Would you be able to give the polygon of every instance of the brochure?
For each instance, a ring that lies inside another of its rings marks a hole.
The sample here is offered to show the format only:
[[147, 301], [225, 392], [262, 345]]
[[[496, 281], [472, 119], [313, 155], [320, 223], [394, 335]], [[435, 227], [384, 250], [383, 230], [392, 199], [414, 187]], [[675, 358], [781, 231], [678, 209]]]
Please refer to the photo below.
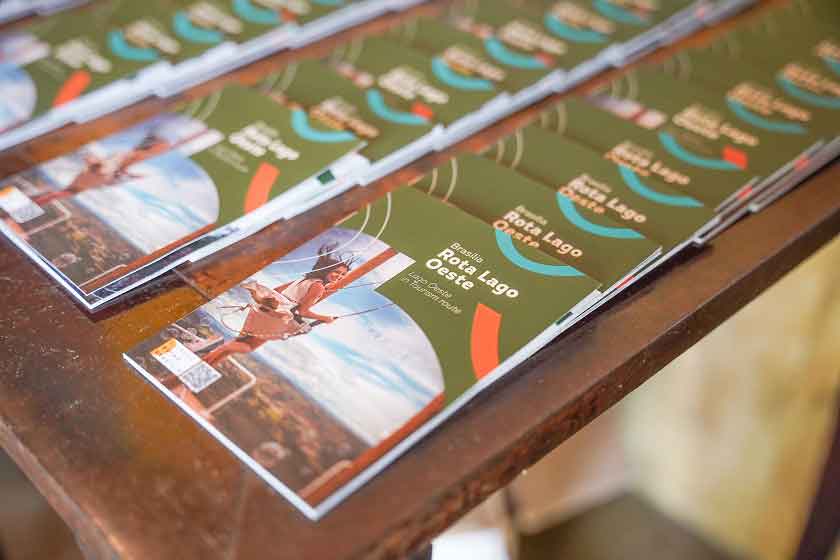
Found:
[[433, 57], [433, 71], [437, 79], [459, 90], [505, 91], [514, 93], [534, 85], [553, 72], [553, 67], [546, 64], [513, 64], [513, 59], [501, 57], [494, 49], [493, 37], [483, 37], [487, 32], [465, 24], [463, 20], [456, 18], [452, 21], [440, 18], [420, 17], [391, 30], [389, 37]]
[[5, 132], [34, 118], [42, 116], [54, 108], [65, 105], [82, 96], [103, 88], [178, 53], [182, 45], [169, 27], [165, 17], [171, 3], [166, 0], [153, 0], [141, 3], [124, 0], [115, 0], [43, 20], [2, 38], [5, 64], [0, 65], [0, 132]]
[[625, 224], [616, 223], [606, 216], [576, 205], [570, 200], [519, 174], [490, 160], [474, 155], [462, 155], [435, 169], [415, 183], [415, 187], [478, 218], [527, 245], [572, 265], [602, 284], [602, 291], [607, 293], [617, 288], [659, 255], [661, 246]]
[[366, 172], [368, 181], [382, 176], [431, 150], [436, 130], [432, 123], [421, 120], [394, 119], [392, 115], [384, 112], [374, 89], [365, 87], [337, 73], [334, 68], [320, 61], [309, 60], [291, 63], [281, 71], [267, 77], [260, 85], [260, 90], [286, 104], [300, 104], [307, 116], [306, 128], [309, 134], [327, 141], [339, 140], [351, 133], [368, 144], [358, 152], [370, 161], [373, 168]]
[[338, 47], [329, 59], [329, 63], [342, 75], [365, 88], [365, 94], [370, 101], [372, 109], [383, 118], [397, 123], [424, 126], [433, 123], [450, 125], [464, 118], [480, 112], [485, 105], [496, 97], [495, 92], [483, 90], [465, 90], [457, 89], [436, 78], [432, 58], [384, 37], [368, 37], [355, 40]]
[[729, 208], [737, 206], [739, 198], [749, 196], [757, 177], [743, 168], [741, 152], [714, 152], [704, 138], [673, 126], [665, 114], [654, 111], [637, 114], [633, 112], [620, 117], [605, 108], [599, 108], [592, 102], [598, 99], [567, 98], [542, 114], [538, 121], [543, 127], [592, 147], [609, 160], [630, 167], [642, 178], [652, 177], [675, 187], [719, 213], [725, 213]]
[[230, 86], [208, 97], [189, 104], [176, 113], [165, 114], [0, 182], [0, 212], [4, 233], [52, 275], [89, 309], [101, 306], [128, 289], [121, 280], [131, 274], [137, 284], [176, 265], [164, 257], [194, 242], [216, 241], [221, 227], [229, 234], [243, 225], [240, 219], [271, 203], [274, 220], [305, 194], [293, 188], [320, 174], [335, 161], [353, 154], [363, 143], [352, 134], [337, 142], [324, 142], [300, 132], [303, 111], [288, 109], [253, 90], [240, 86]]
[[706, 4], [697, 0], [639, 1], [615, 0], [519, 0], [524, 4], [532, 5], [543, 13], [543, 25], [555, 36], [572, 44], [600, 45], [608, 48], [602, 53], [614, 66], [621, 66], [642, 55], [664, 42], [677, 38], [694, 29], [685, 29], [684, 20], [697, 20], [698, 9]]
[[555, 82], [554, 87], [558, 90], [588, 78], [606, 67], [606, 62], [598, 57], [604, 46], [596, 43], [573, 43], [558, 37], [543, 25], [543, 15], [531, 6], [516, 6], [516, 2], [505, 0], [494, 2], [481, 2], [477, 0], [469, 0], [455, 4], [450, 10], [449, 17], [457, 28], [470, 33], [482, 40], [488, 55], [497, 63], [509, 68], [521, 70], [526, 69], [550, 72]]
[[497, 163], [511, 168], [549, 187], [579, 206], [631, 228], [662, 245], [663, 251], [666, 255], [678, 250], [715, 225], [719, 218], [698, 200], [651, 177], [642, 178], [630, 168], [607, 160], [587, 146], [570, 141], [532, 123], [498, 142], [482, 154]]
[[351, 216], [126, 353], [124, 358], [157, 388], [308, 517], [318, 519], [391, 462], [478, 393], [557, 334], [592, 299], [598, 284], [569, 265], [560, 263], [469, 216], [411, 189], [401, 189]]
[[[714, 97], [725, 102], [728, 112], [736, 118], [760, 128], [768, 138], [787, 137], [791, 140], [817, 139], [820, 143], [781, 169], [774, 184], [766, 189], [772, 193], [759, 193], [749, 207], [755, 212], [767, 205], [758, 200], [774, 200], [840, 154], [840, 127], [835, 125], [840, 107], [840, 77], [833, 69], [833, 64], [840, 64], [840, 35], [815, 25], [803, 25], [805, 33], [782, 31], [781, 26], [767, 24], [768, 32], [761, 26], [756, 26], [747, 31], [731, 33], [709, 47], [680, 53], [662, 65], [661, 70], [679, 80], [701, 84]], [[758, 51], [766, 42], [785, 43], [784, 56], [746, 55], [742, 53]], [[730, 72], [722, 69], [739, 69]]]
[[[656, 118], [665, 120], [675, 132], [672, 150], [686, 158], [699, 155], [707, 158], [703, 163], [713, 165], [709, 155], [721, 154], [722, 165], [733, 165], [744, 172], [761, 177], [753, 186], [750, 194], [741, 198], [743, 204], [766, 189], [771, 188], [783, 177], [794, 170], [797, 162], [818, 152], [831, 138], [817, 130], [799, 127], [795, 133], [791, 128], [766, 118], [758, 110], [756, 90], [744, 83], [726, 91], [702, 88], [703, 84], [689, 83], [666, 75], [654, 68], [642, 67], [631, 71], [593, 93], [591, 99], [599, 106], [610, 110], [621, 117], [646, 122]], [[690, 151], [677, 148], [681, 138], [682, 147], [698, 146]]]
[[0, 63], [0, 86], [0, 149], [8, 148], [68, 124], [85, 122], [150, 96], [168, 97], [285, 48], [297, 48], [391, 10], [400, 10], [423, 0], [368, 0], [348, 1], [294, 0], [154, 0], [142, 3], [126, 0], [113, 0], [94, 4], [90, 8], [66, 12], [0, 36]]

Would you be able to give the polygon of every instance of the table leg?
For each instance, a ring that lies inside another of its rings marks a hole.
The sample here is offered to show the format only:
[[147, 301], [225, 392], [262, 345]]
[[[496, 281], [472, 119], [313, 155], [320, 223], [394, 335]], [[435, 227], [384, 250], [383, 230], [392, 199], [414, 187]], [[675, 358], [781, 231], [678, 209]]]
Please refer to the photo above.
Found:
[[[796, 560], [822, 560], [828, 558], [840, 534], [840, 477], [840, 413], [838, 413], [831, 446], [816, 496], [812, 504], [810, 515], [797, 552]], [[840, 409], [840, 398], [838, 404]]]

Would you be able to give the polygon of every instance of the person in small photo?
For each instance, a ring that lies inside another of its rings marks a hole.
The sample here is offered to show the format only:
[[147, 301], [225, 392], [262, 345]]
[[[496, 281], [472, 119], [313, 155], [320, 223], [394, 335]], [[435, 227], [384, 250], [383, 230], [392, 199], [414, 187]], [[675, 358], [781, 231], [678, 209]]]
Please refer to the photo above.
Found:
[[283, 284], [272, 289], [252, 280], [241, 285], [251, 296], [253, 303], [249, 305], [249, 312], [238, 337], [220, 346], [203, 357], [204, 361], [213, 365], [233, 354], [252, 352], [268, 341], [285, 339], [308, 332], [314, 324], [330, 324], [337, 318], [316, 313], [312, 307], [335, 291], [336, 284], [349, 273], [351, 262], [333, 253], [335, 246], [330, 244], [321, 247], [313, 269], [297, 280]]

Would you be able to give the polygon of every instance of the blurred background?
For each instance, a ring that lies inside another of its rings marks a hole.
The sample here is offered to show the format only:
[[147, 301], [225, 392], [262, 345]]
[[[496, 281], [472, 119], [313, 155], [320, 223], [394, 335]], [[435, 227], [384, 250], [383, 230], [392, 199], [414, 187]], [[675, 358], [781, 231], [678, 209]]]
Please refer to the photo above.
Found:
[[[545, 560], [549, 559], [604, 560], [632, 558], [706, 560], [791, 558], [796, 549], [822, 469], [835, 421], [840, 383], [840, 238], [823, 249], [617, 405], [495, 495], [435, 542], [434, 560]], [[68, 560], [82, 557], [69, 530], [5, 455], [0, 455], [0, 558], [7, 560]], [[840, 560], [840, 550], [836, 550], [832, 560]]]

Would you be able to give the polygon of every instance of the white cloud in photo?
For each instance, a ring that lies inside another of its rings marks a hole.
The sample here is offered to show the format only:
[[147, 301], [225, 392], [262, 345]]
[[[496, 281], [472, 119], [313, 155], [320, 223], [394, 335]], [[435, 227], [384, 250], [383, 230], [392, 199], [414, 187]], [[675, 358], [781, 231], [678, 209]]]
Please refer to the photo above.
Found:
[[141, 177], [126, 181], [117, 186], [94, 189], [76, 196], [74, 200], [96, 215], [134, 246], [143, 252], [150, 253], [184, 237], [203, 227], [216, 221], [219, 209], [218, 193], [212, 179], [195, 163], [177, 152], [170, 152], [131, 167], [133, 172]]

